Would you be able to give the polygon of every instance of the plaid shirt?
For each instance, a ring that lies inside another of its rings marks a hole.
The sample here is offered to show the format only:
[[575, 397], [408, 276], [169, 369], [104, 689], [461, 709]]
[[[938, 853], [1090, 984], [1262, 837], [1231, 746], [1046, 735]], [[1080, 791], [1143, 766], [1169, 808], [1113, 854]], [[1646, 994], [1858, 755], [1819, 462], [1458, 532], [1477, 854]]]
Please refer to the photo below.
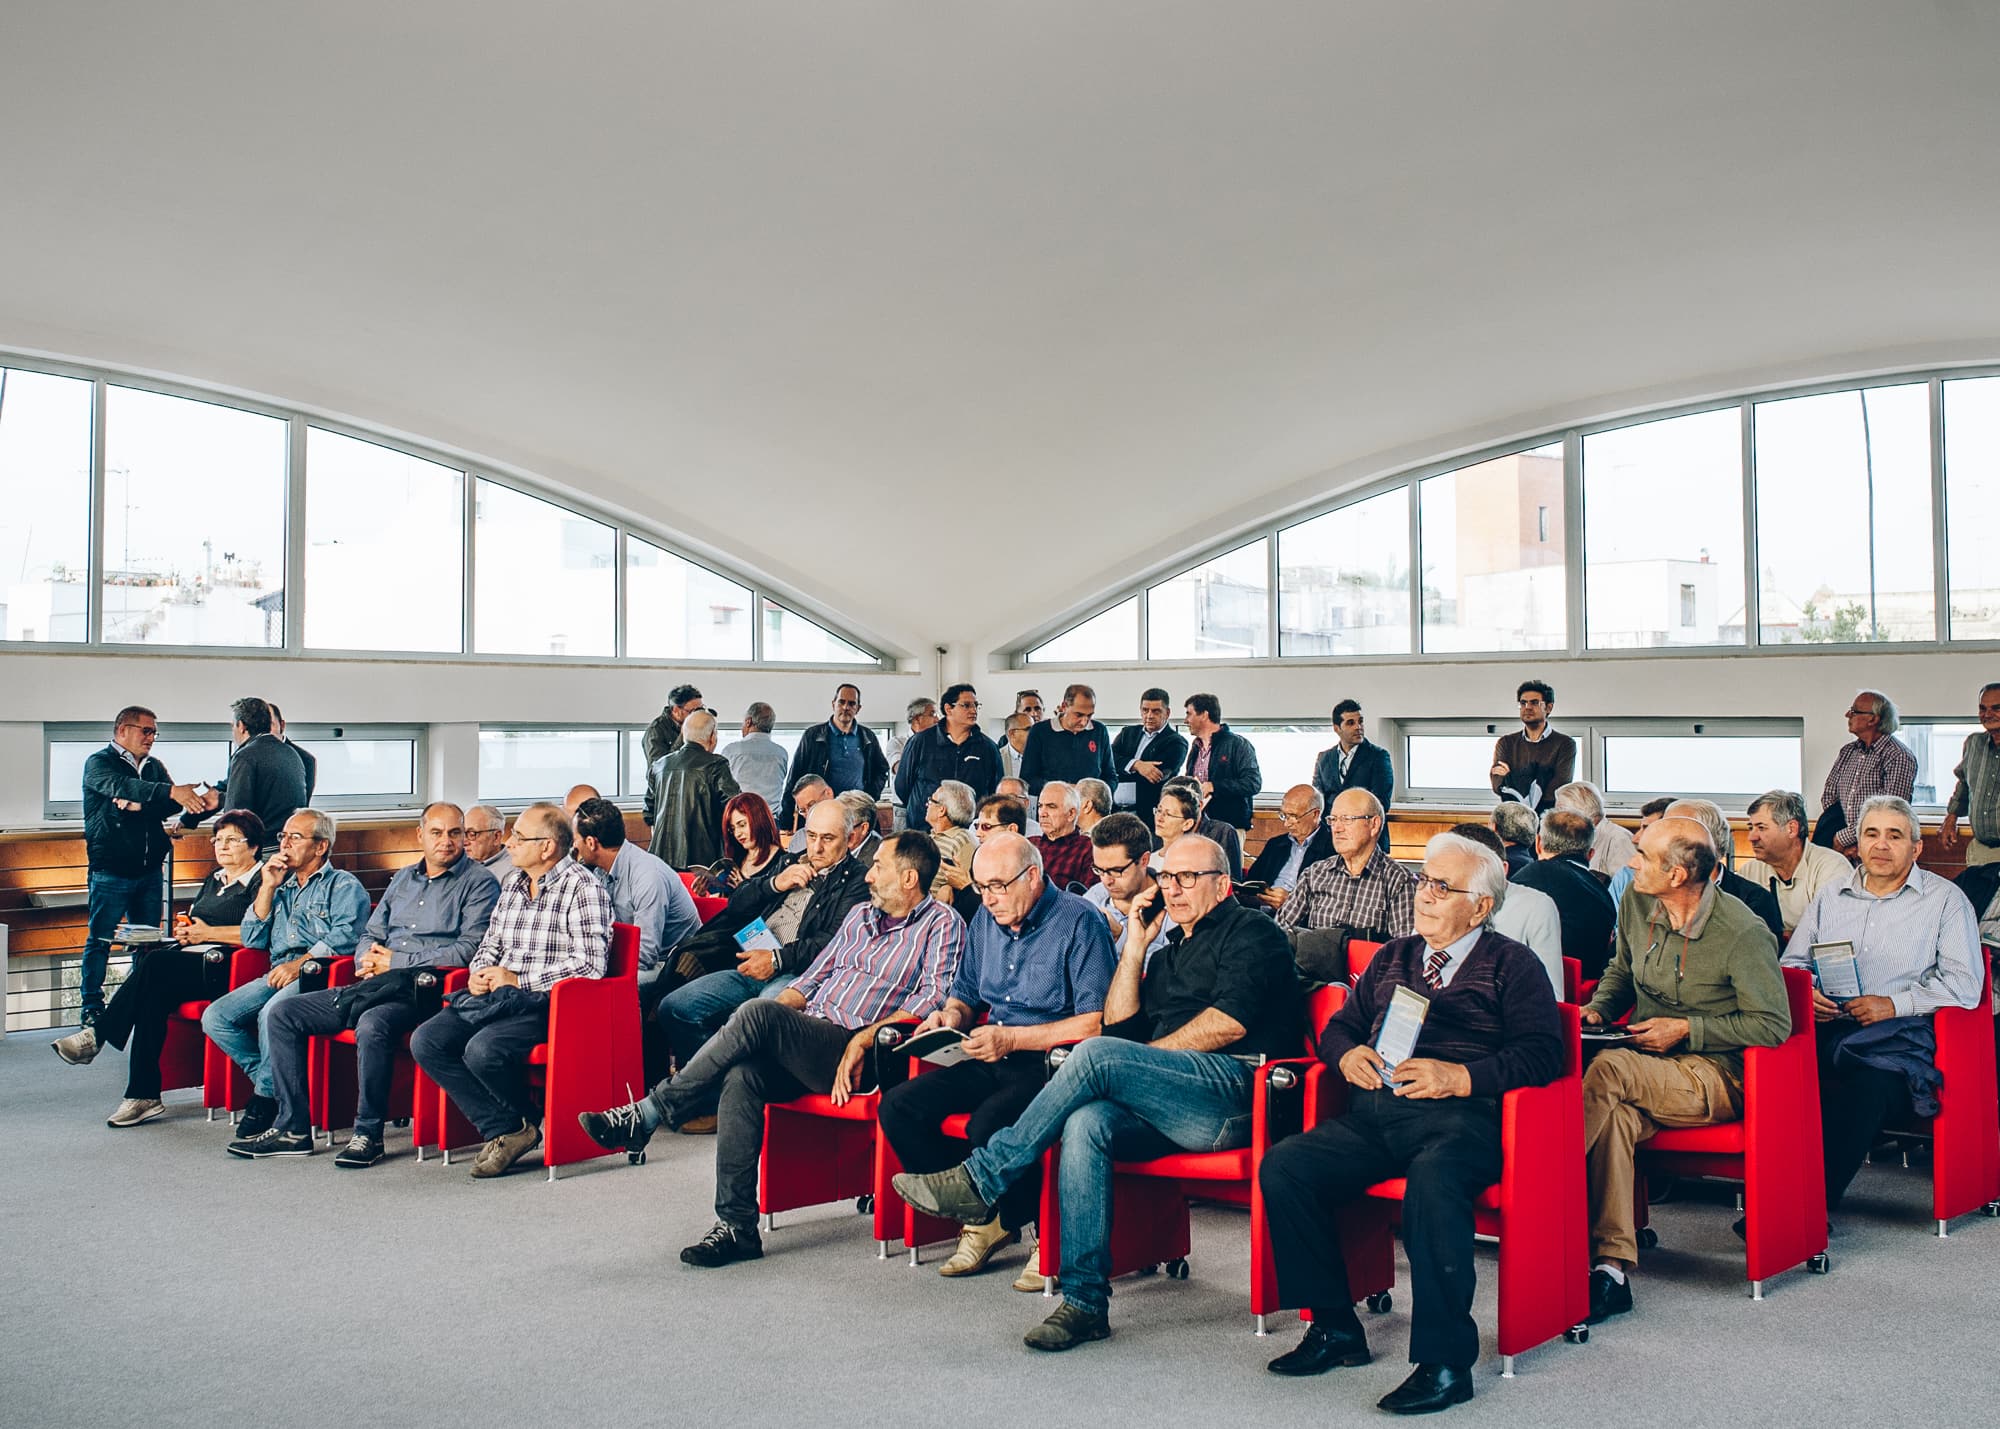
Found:
[[1098, 881], [1092, 854], [1093, 843], [1089, 836], [1079, 831], [1060, 839], [1052, 839], [1044, 835], [1033, 836], [1030, 841], [1042, 855], [1046, 883], [1059, 890], [1067, 891], [1071, 882], [1079, 883], [1086, 889]]
[[1885, 794], [1911, 800], [1918, 766], [1915, 755], [1893, 736], [1882, 736], [1871, 746], [1857, 738], [1841, 748], [1829, 772], [1822, 793], [1822, 811], [1839, 802], [1846, 824], [1834, 837], [1834, 848], [1851, 851], [1858, 846], [1858, 827], [1862, 806], [1869, 797]]
[[1302, 927], [1316, 931], [1340, 926], [1365, 939], [1384, 941], [1414, 933], [1415, 877], [1376, 846], [1359, 876], [1351, 874], [1343, 857], [1327, 858], [1307, 868], [1277, 914], [1278, 925], [1287, 932]]
[[867, 901], [850, 910], [828, 945], [791, 987], [808, 1001], [804, 1012], [850, 1029], [860, 1029], [902, 1010], [920, 1018], [941, 1008], [954, 977], [965, 939], [965, 924], [950, 906], [927, 898], [896, 928], [884, 929], [882, 913]]
[[516, 868], [505, 880], [482, 941], [468, 966], [472, 969], [499, 965], [516, 973], [524, 990], [539, 992], [570, 976], [601, 978], [607, 969], [612, 913], [611, 896], [600, 881], [580, 863], [566, 856], [540, 878], [539, 896], [531, 895], [528, 874]]
[[2000, 845], [2000, 748], [1983, 729], [1969, 736], [1965, 742], [1961, 761], [1953, 771], [1957, 781], [1947, 808], [1962, 818], [1970, 816], [1972, 836], [1988, 847]]

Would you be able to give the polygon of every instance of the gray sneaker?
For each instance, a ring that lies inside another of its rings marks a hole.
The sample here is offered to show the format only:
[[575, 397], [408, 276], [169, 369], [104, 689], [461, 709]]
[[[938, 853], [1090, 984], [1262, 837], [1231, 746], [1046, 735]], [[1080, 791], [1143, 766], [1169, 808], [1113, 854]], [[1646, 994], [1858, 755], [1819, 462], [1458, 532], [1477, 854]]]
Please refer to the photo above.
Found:
[[488, 1141], [475, 1158], [470, 1173], [473, 1177], [485, 1179], [501, 1176], [522, 1156], [540, 1144], [542, 1135], [540, 1126], [524, 1121], [519, 1129]]
[[143, 1099], [125, 1098], [107, 1121], [108, 1126], [114, 1128], [126, 1128], [135, 1126], [164, 1115], [164, 1104], [159, 1099]]
[[71, 1065], [82, 1065], [90, 1063], [102, 1048], [93, 1026], [85, 1025], [78, 1032], [54, 1041], [51, 1045], [58, 1056]]

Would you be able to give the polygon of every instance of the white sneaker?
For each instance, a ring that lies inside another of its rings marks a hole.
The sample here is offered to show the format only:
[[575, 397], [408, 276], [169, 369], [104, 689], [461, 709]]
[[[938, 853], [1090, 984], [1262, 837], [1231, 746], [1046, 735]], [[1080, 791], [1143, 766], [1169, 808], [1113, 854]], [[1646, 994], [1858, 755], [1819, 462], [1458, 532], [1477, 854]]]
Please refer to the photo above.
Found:
[[56, 1040], [50, 1044], [58, 1056], [71, 1065], [84, 1065], [93, 1060], [101, 1048], [93, 1026], [86, 1025], [74, 1034]]
[[163, 1115], [165, 1109], [161, 1100], [125, 1098], [107, 1121], [107, 1126], [114, 1128], [125, 1128], [139, 1125]]

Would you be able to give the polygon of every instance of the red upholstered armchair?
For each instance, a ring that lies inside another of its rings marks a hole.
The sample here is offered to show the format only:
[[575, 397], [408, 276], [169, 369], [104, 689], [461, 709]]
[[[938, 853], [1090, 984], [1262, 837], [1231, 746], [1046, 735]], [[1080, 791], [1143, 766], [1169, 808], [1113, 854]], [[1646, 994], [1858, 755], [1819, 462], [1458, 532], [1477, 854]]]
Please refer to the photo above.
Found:
[[[309, 1120], [314, 1131], [325, 1133], [330, 1145], [334, 1129], [351, 1126], [358, 1099], [355, 1033], [349, 1028], [329, 1037], [315, 1036], [309, 1040], [307, 1055]], [[387, 1115], [391, 1121], [410, 1120], [416, 1160], [423, 1160], [427, 1149], [439, 1143], [440, 1092], [409, 1054], [407, 1034], [397, 1055]], [[355, 979], [353, 958], [337, 958], [327, 970], [325, 986], [335, 988], [351, 984]], [[465, 987], [469, 976], [463, 968], [435, 972], [440, 982], [434, 993], [440, 1000]]]
[[724, 896], [695, 894], [696, 875], [688, 872], [682, 872], [678, 875], [683, 883], [688, 889], [703, 925], [710, 921], [727, 907], [728, 899]]
[[253, 1091], [246, 1075], [202, 1033], [201, 1018], [212, 999], [269, 973], [270, 961], [267, 951], [239, 947], [232, 950], [217, 950], [206, 955], [204, 974], [211, 996], [182, 1003], [169, 1012], [161, 1059], [162, 1086], [166, 1091], [201, 1085], [207, 1117], [211, 1121], [217, 1109], [232, 1113], [246, 1108]]

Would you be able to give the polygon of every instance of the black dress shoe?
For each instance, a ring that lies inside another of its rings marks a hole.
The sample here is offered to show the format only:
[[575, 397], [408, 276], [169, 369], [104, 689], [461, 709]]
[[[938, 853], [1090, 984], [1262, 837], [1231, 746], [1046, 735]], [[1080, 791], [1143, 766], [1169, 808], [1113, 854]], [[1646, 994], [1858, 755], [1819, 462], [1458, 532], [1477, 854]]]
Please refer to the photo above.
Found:
[[1363, 1334], [1357, 1330], [1328, 1330], [1318, 1321], [1308, 1324], [1303, 1340], [1293, 1350], [1270, 1361], [1266, 1368], [1273, 1373], [1286, 1376], [1305, 1376], [1322, 1374], [1334, 1368], [1365, 1365], [1373, 1360]]
[[1634, 1306], [1629, 1276], [1623, 1281], [1619, 1281], [1603, 1270], [1593, 1270], [1590, 1277], [1588, 1298], [1589, 1310], [1585, 1323], [1593, 1325], [1601, 1323], [1614, 1315], [1630, 1312]]
[[1419, 1364], [1403, 1384], [1379, 1401], [1378, 1408], [1396, 1414], [1420, 1414], [1437, 1412], [1471, 1399], [1474, 1393], [1471, 1367], [1456, 1367], [1437, 1364]]

